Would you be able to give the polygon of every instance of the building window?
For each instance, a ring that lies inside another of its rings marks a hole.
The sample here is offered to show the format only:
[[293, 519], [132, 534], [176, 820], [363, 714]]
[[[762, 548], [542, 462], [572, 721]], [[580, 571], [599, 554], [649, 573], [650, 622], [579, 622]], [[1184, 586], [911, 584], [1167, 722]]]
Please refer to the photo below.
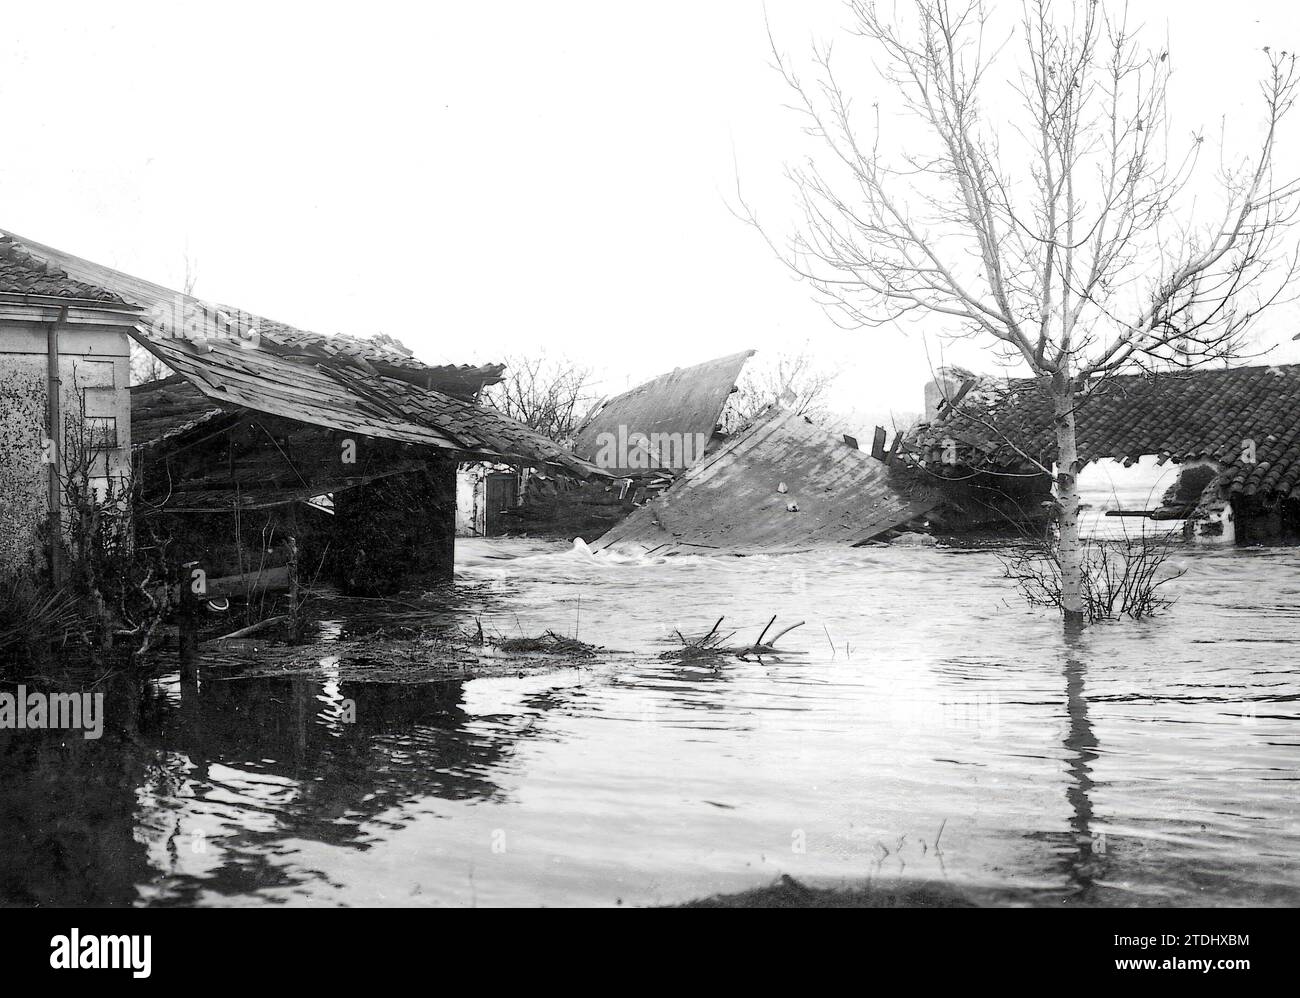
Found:
[[119, 446], [118, 442], [116, 417], [106, 416], [86, 416], [89, 446], [95, 450], [106, 450], [115, 449]]

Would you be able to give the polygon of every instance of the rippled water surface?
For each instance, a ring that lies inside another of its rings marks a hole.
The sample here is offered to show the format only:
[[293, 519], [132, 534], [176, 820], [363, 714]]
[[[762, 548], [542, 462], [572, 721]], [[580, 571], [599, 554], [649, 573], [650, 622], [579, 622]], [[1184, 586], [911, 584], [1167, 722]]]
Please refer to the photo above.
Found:
[[[11, 903], [421, 905], [670, 903], [767, 884], [781, 873], [824, 885], [895, 877], [944, 880], [988, 903], [1191, 904], [1300, 904], [1299, 574], [1296, 549], [1185, 552], [1176, 608], [1156, 621], [1098, 625], [1069, 641], [1051, 616], [1016, 603], [993, 552], [887, 547], [749, 559], [675, 559], [654, 563], [589, 556], [557, 543], [506, 541], [460, 544], [456, 604], [502, 632], [573, 631], [613, 651], [585, 668], [442, 685], [342, 683], [330, 659], [312, 679], [211, 679], [183, 697], [174, 676], [125, 728], [114, 723], [101, 741], [1, 731], [0, 897]], [[779, 642], [791, 655], [701, 668], [659, 660], [675, 629], [701, 634], [721, 615], [738, 640], [756, 637], [770, 616], [807, 622]], [[344, 722], [344, 700], [356, 703], [356, 723]]]

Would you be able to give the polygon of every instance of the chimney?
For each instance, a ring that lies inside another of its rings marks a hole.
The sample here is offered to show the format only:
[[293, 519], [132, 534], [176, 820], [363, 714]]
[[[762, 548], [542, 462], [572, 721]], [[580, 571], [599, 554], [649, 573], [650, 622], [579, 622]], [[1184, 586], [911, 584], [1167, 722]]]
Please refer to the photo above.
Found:
[[924, 422], [932, 422], [937, 418], [940, 402], [953, 397], [960, 388], [961, 380], [949, 377], [938, 377], [926, 383], [924, 387]]

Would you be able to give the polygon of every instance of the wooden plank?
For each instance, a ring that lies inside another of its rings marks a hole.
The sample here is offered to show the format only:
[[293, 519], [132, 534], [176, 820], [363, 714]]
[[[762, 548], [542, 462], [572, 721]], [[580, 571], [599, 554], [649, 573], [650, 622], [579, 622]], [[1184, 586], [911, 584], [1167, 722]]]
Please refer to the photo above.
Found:
[[[701, 434], [706, 441], [712, 435], [726, 401], [744, 364], [755, 351], [749, 350], [661, 375], [602, 404], [578, 431], [575, 452], [586, 460], [593, 460], [600, 449], [602, 435], [609, 433], [618, 438], [621, 427], [625, 437], [658, 433], [680, 434], [679, 439], [695, 439]], [[605, 469], [616, 477], [635, 475], [654, 470], [621, 467]]]
[[678, 478], [670, 489], [611, 529], [591, 546], [595, 550], [624, 545], [642, 546], [669, 545], [671, 550], [708, 548], [720, 553], [787, 552], [825, 545], [857, 544], [922, 514], [938, 503], [937, 493], [893, 475], [886, 466], [793, 413], [777, 410]]

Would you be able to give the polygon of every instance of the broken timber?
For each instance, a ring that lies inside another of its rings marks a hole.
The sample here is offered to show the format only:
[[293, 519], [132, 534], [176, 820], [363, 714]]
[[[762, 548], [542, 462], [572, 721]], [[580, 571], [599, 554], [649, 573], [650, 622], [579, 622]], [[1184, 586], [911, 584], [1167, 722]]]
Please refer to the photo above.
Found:
[[615, 549], [667, 555], [687, 553], [734, 554], [794, 552], [826, 545], [858, 545], [930, 511], [938, 502], [938, 493], [852, 447], [793, 412], [773, 408], [711, 455], [685, 472], [664, 494], [637, 511], [592, 544], [592, 550]]
[[[722, 410], [753, 350], [747, 350], [685, 368], [678, 368], [603, 402], [589, 415], [577, 432], [574, 451], [579, 458], [596, 462], [615, 477], [638, 477], [663, 469], [676, 473], [698, 460], [717, 429]], [[633, 437], [641, 438], [643, 454], [620, 453], [614, 463], [598, 461], [604, 442], [621, 439], [628, 444]], [[683, 455], [660, 454], [649, 444], [657, 437], [668, 437], [679, 443], [691, 440], [690, 460], [682, 460]]]

